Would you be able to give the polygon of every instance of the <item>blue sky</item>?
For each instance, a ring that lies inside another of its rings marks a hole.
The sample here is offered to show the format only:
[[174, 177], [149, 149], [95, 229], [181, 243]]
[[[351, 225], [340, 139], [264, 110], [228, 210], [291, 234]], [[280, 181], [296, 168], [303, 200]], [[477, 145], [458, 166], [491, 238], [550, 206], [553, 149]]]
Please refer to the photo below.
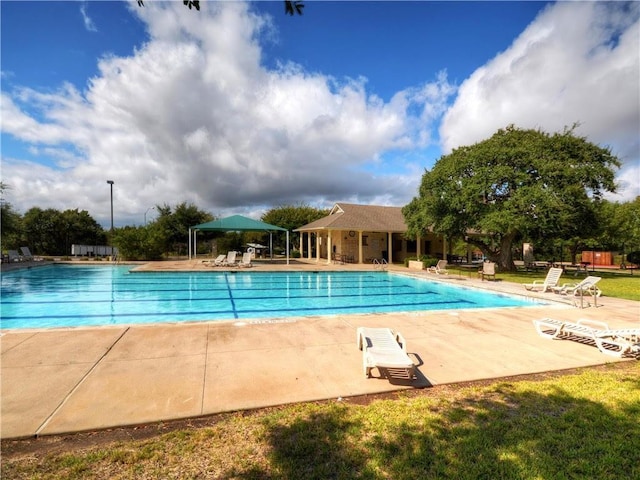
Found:
[[11, 188], [3, 196], [20, 212], [32, 207], [85, 209], [104, 226], [109, 222], [109, 179], [114, 180], [115, 225], [142, 224], [144, 214], [152, 205], [191, 202], [215, 215], [242, 214], [256, 217], [273, 206], [301, 203], [327, 207], [338, 201], [404, 206], [415, 195], [424, 169], [455, 147], [480, 141], [508, 124], [554, 131], [580, 121], [579, 134], [611, 148], [625, 164], [618, 174], [619, 194], [612, 199], [629, 200], [640, 194], [640, 79], [639, 3], [559, 2], [307, 2], [303, 17], [285, 16], [283, 2], [204, 2], [200, 13], [183, 7], [181, 2], [146, 2], [142, 9], [135, 2], [1, 2], [2, 132], [2, 181]]

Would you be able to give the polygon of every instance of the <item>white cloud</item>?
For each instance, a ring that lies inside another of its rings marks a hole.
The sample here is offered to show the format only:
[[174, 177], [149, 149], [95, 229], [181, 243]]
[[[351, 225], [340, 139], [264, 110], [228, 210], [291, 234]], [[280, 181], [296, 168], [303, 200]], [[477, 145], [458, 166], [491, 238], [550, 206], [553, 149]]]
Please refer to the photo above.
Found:
[[636, 2], [560, 2], [546, 8], [513, 43], [510, 47], [474, 73], [459, 87], [459, 94], [454, 104], [444, 116], [440, 131], [444, 152], [459, 146], [472, 144], [489, 137], [499, 129], [513, 123], [522, 128], [540, 128], [549, 132], [559, 131], [577, 122], [581, 125], [576, 132], [596, 143], [610, 147], [625, 165], [619, 176], [621, 191], [617, 198], [629, 200], [638, 194], [637, 182], [624, 180], [638, 172], [637, 163], [640, 156], [640, 4]]
[[635, 199], [636, 197], [640, 196], [640, 160], [637, 160], [624, 166], [619, 172], [617, 177], [618, 188], [616, 194], [609, 194], [605, 197], [612, 201], [618, 201], [623, 202]]
[[[107, 178], [114, 180], [114, 214], [118, 223], [142, 223], [143, 214], [151, 205], [190, 202], [217, 215], [260, 211], [278, 205], [303, 202], [325, 206], [339, 200], [404, 205], [415, 193], [420, 177], [381, 173], [377, 179], [364, 167], [377, 161], [385, 150], [428, 146], [433, 123], [442, 112], [453, 89], [442, 73], [432, 83], [399, 93], [388, 103], [366, 93], [364, 79], [338, 79], [306, 72], [296, 65], [284, 65], [273, 71], [261, 66], [260, 35], [272, 29], [269, 19], [255, 16], [243, 2], [205, 2], [198, 15], [188, 14], [180, 2], [157, 5], [151, 2], [131, 11], [147, 24], [151, 39], [130, 57], [107, 57], [100, 60], [98, 77], [91, 79], [86, 93], [65, 85], [56, 93], [42, 93], [27, 89], [3, 97], [3, 130], [49, 154], [65, 171], [4, 159], [3, 176], [12, 189], [12, 203], [18, 208], [82, 205], [105, 226], [109, 213]], [[74, 147], [73, 155], [60, 152], [68, 143]]]
[[98, 31], [92, 19], [89, 17], [88, 12], [88, 6], [86, 2], [83, 2], [80, 7], [80, 11], [82, 16], [85, 28], [87, 30], [91, 32], [96, 32]]

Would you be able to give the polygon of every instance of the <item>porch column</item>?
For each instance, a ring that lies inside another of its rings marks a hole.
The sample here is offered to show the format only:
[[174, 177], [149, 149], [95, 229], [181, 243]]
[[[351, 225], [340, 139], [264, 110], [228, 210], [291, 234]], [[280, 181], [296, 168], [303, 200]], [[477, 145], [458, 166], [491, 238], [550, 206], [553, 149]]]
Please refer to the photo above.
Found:
[[312, 257], [312, 236], [311, 238], [312, 232], [308, 232], [307, 243], [308, 250], [307, 255], [307, 257], [310, 261]]
[[358, 263], [361, 264], [363, 263], [363, 254], [362, 241], [363, 233], [362, 231], [358, 231]]
[[300, 232], [299, 243], [299, 249], [301, 257], [302, 259], [303, 257], [303, 239], [304, 233], [302, 232]]
[[387, 242], [388, 260], [388, 264], [392, 264], [392, 249], [393, 241], [392, 237], [393, 233], [388, 231], [387, 236], [388, 234]]
[[319, 263], [320, 259], [320, 251], [321, 241], [321, 237], [319, 233], [316, 233], [316, 263]]
[[328, 229], [327, 244], [327, 265], [331, 264], [332, 256], [332, 231]]

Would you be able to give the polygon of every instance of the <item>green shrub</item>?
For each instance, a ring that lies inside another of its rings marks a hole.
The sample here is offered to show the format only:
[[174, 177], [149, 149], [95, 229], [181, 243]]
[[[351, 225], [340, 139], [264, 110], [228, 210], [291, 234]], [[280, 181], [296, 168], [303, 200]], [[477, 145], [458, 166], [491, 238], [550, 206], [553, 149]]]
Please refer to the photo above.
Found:
[[419, 258], [423, 263], [425, 268], [431, 267], [435, 266], [438, 262], [438, 258], [432, 257], [428, 255], [423, 255]]
[[436, 265], [439, 259], [426, 255], [422, 255], [418, 258], [417, 256], [410, 256], [405, 258], [404, 262], [404, 266], [408, 268], [409, 261], [421, 261], [423, 264], [423, 268], [431, 267]]
[[128, 227], [121, 228], [116, 231], [113, 237], [113, 243], [118, 248], [120, 260], [158, 260], [162, 258], [162, 253], [163, 244], [161, 231], [152, 225], [148, 226]]
[[633, 264], [640, 265], [640, 251], [634, 251], [627, 254], [627, 263], [631, 263]]

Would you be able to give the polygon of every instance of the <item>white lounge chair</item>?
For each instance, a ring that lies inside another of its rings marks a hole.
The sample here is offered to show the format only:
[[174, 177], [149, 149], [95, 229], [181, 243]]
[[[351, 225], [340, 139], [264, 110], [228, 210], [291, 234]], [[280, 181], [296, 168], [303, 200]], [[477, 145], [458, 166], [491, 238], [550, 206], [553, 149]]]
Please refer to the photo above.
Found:
[[580, 319], [576, 323], [547, 318], [532, 321], [539, 335], [545, 338], [552, 339], [558, 339], [569, 338], [572, 336], [591, 339], [602, 353], [612, 356], [621, 357], [628, 353], [640, 353], [640, 328], [636, 329], [610, 329], [608, 325], [604, 322], [594, 320]]
[[412, 380], [415, 376], [415, 366], [413, 362], [406, 352], [406, 341], [399, 332], [394, 333], [390, 328], [375, 328], [359, 327], [357, 330], [357, 344], [359, 349], [363, 351], [363, 366], [365, 375], [370, 378], [372, 369], [377, 367], [382, 377], [383, 373], [381, 369], [385, 370], [388, 375], [395, 377], [400, 377]]
[[34, 259], [33, 255], [31, 253], [29, 248], [25, 246], [21, 247], [20, 246], [21, 253], [22, 251], [22, 256], [23, 260], [28, 261], [33, 261]]
[[567, 283], [561, 286], [557, 286], [553, 288], [553, 291], [560, 294], [584, 295], [586, 294], [591, 295], [594, 297], [599, 297], [603, 294], [600, 289], [595, 285], [601, 280], [601, 277], [592, 276], [588, 276], [580, 282], [576, 284]]
[[23, 260], [21, 256], [18, 254], [17, 250], [8, 250], [8, 254], [9, 260], [10, 263], [19, 262], [21, 262]]
[[524, 284], [525, 289], [532, 291], [536, 291], [540, 290], [541, 292], [552, 291], [553, 288], [556, 287], [563, 272], [563, 268], [557, 268], [553, 267], [548, 270], [545, 280], [534, 280], [533, 283]]
[[448, 272], [446, 269], [448, 262], [447, 260], [439, 260], [435, 266], [429, 267], [428, 266], [427, 271], [431, 273], [442, 274], [448, 274]]
[[209, 265], [212, 266], [223, 266], [226, 262], [227, 255], [221, 254], [222, 255], [218, 255], [215, 259], [211, 260], [208, 261]]
[[243, 254], [242, 258], [238, 264], [236, 265], [239, 267], [244, 267], [244, 268], [253, 266], [251, 262], [252, 253], [251, 252], [247, 252]]
[[235, 251], [229, 251], [226, 258], [224, 265], [225, 266], [237, 266], [236, 261], [237, 252]]

